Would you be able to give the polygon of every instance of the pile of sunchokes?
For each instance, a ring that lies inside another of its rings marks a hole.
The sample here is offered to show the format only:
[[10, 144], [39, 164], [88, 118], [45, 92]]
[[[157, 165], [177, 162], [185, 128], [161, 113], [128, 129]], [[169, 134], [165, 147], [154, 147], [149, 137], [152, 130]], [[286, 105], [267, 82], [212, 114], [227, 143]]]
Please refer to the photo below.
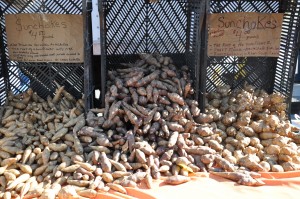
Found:
[[124, 64], [118, 69], [109, 71], [104, 109], [92, 109], [84, 116], [84, 104], [82, 99], [77, 100], [59, 85], [53, 98], [42, 99], [31, 90], [15, 96], [9, 93], [7, 102], [0, 112], [1, 123], [0, 130], [0, 198], [73, 198], [93, 198], [100, 192], [111, 190], [126, 194], [126, 187], [136, 187], [142, 182], [149, 188], [153, 187], [153, 180], [162, 179], [165, 183], [175, 185], [190, 181], [190, 173], [199, 172], [208, 172], [237, 182], [242, 185], [255, 186], [263, 185], [258, 172], [280, 172], [300, 169], [300, 137], [287, 119], [285, 98], [279, 93], [269, 94], [261, 89], [257, 89], [250, 85], [246, 85], [241, 89], [231, 90], [228, 85], [218, 86], [215, 91], [207, 93], [205, 111], [201, 113], [197, 102], [193, 98], [194, 92], [187, 65], [177, 68], [170, 57], [157, 54], [140, 54], [140, 59], [134, 63]]

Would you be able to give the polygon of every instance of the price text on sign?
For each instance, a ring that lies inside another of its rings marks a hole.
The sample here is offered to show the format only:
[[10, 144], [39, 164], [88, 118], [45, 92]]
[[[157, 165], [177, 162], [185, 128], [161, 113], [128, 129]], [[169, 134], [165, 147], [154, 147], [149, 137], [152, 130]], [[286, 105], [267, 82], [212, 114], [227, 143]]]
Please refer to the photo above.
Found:
[[45, 14], [9, 14], [5, 16], [6, 24], [7, 40], [9, 56], [10, 60], [24, 62], [56, 62], [79, 63], [83, 63], [83, 20], [82, 15]]
[[232, 56], [255, 57], [259, 56], [268, 57], [279, 57], [280, 38], [282, 26], [283, 14], [281, 13], [266, 13], [238, 12], [235, 13], [210, 14], [208, 18], [209, 29], [208, 30], [208, 56]]

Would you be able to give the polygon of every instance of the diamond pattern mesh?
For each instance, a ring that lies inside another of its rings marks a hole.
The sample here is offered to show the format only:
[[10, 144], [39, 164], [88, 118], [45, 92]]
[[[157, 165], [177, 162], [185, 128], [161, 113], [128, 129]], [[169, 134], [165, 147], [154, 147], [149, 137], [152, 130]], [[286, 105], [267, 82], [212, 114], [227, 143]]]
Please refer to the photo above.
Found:
[[49, 95], [53, 95], [56, 87], [54, 81], [61, 85], [64, 85], [67, 91], [74, 95], [75, 97], [80, 98], [83, 92], [83, 79], [84, 67], [82, 63], [78, 64], [54, 63], [26, 63], [10, 61], [7, 46], [7, 38], [5, 30], [5, 14], [30, 13], [66, 14], [82, 14], [82, 0], [71, 0], [67, 1], [63, 0], [42, 0], [38, 1], [34, 0], [11, 0], [9, 1], [0, 1], [0, 26], [2, 34], [1, 35], [1, 50], [2, 54], [1, 61], [0, 77], [2, 73], [4, 78], [0, 78], [0, 101], [1, 105], [3, 104], [6, 97], [7, 90], [11, 90], [16, 94], [25, 91], [30, 87], [42, 97], [46, 98]]
[[[228, 84], [233, 87], [231, 88], [242, 87], [245, 81], [259, 88], [263, 88], [270, 92], [272, 91], [275, 73], [276, 63], [276, 58], [247, 57], [242, 57], [226, 56], [224, 57], [208, 57], [207, 76], [207, 80], [206, 84], [207, 91], [214, 90], [216, 86], [221, 85]], [[279, 1], [242, 1], [210, 1], [210, 5], [209, 12], [212, 13], [240, 12], [256, 12], [277, 13], [279, 10]]]
[[[291, 103], [293, 84], [297, 59], [297, 55], [300, 45], [299, 41], [300, 27], [300, 0], [294, 1], [284, 1], [283, 6], [286, 10], [283, 21], [280, 50], [279, 57], [277, 61], [275, 76], [274, 87], [274, 91], [283, 92], [288, 98], [290, 103]], [[289, 106], [289, 112], [291, 112], [291, 106]]]
[[256, 12], [275, 13], [284, 12], [284, 20], [282, 28], [280, 50], [280, 54], [278, 58], [264, 57], [234, 57], [230, 56], [222, 57], [207, 57], [207, 64], [206, 88], [208, 91], [214, 90], [219, 85], [229, 84], [233, 87], [231, 88], [242, 87], [245, 81], [259, 88], [262, 88], [269, 92], [279, 91], [287, 97], [287, 101], [290, 103], [291, 99], [294, 75], [295, 71], [297, 52], [297, 40], [300, 20], [299, 16], [300, 12], [300, 1], [250, 1], [246, 0], [232, 1], [216, 1], [210, 1], [209, 13], [241, 12]]
[[[204, 1], [186, 0], [162, 0], [155, 3], [150, 3], [145, 0], [100, 0], [100, 13], [103, 17], [103, 28], [101, 32], [102, 36], [102, 71], [103, 75], [101, 81], [102, 86], [101, 90], [106, 90], [105, 85], [106, 69], [108, 70], [120, 67], [120, 63], [129, 62], [134, 62], [137, 58], [138, 53], [146, 52], [150, 53], [157, 52], [171, 56], [177, 65], [189, 65], [195, 83], [196, 91], [199, 91], [197, 82], [199, 82], [199, 71], [200, 55], [199, 49], [200, 41], [198, 36], [199, 30], [200, 17], [203, 17], [205, 6]], [[104, 97], [102, 94], [102, 104], [104, 101]]]
[[1, 105], [5, 103], [6, 95], [6, 91], [4, 78], [2, 77], [0, 77], [0, 101]]

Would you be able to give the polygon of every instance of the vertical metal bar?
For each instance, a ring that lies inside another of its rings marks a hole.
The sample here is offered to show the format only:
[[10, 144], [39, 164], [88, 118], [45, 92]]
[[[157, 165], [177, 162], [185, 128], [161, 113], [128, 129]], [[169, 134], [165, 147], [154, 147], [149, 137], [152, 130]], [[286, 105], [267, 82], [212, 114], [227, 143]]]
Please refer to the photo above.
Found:
[[[298, 72], [296, 76], [295, 74], [295, 79], [294, 79], [296, 83], [300, 83], [300, 47], [298, 44], [298, 63], [296, 67]], [[299, 38], [298, 39], [299, 41]]]
[[149, 0], [148, 1], [146, 0], [145, 4], [144, 4], [146, 8], [145, 26], [145, 44], [146, 42], [145, 52], [149, 53], [149, 45], [150, 41], [149, 43], [150, 39], [149, 28], [150, 23], [149, 12]]
[[45, 0], [42, 0], [42, 13], [45, 13], [46, 11]]
[[284, 0], [279, 0], [279, 8], [278, 12], [280, 13], [284, 13], [286, 9], [286, 2], [288, 1]]
[[201, 85], [199, 85], [200, 83], [200, 70], [201, 64], [200, 64], [202, 60], [200, 55], [201, 51], [202, 42], [206, 42], [203, 40], [202, 39], [202, 34], [203, 25], [205, 17], [204, 15], [205, 5], [204, 0], [202, 0], [197, 7], [199, 6], [199, 9], [194, 11], [195, 19], [198, 13], [199, 17], [199, 21], [198, 24], [196, 24], [197, 29], [196, 36], [197, 39], [193, 42], [196, 42], [196, 44], [194, 44], [196, 48], [194, 54], [195, 58], [194, 65], [195, 68], [194, 69], [195, 75], [193, 75], [196, 79], [195, 78], [196, 82], [194, 83], [195, 91], [195, 98], [198, 102], [200, 100], [199, 95], [200, 97], [200, 89]]
[[[272, 58], [269, 58], [269, 62], [271, 62], [270, 65], [271, 63], [274, 67], [274, 71], [271, 84], [270, 88], [271, 87], [270, 89], [269, 87], [269, 92], [274, 92], [275, 85], [276, 81], [276, 79], [275, 75], [277, 70], [277, 66], [278, 58], [273, 58], [275, 59], [271, 61]], [[287, 1], [285, 0], [278, 0], [279, 5], [278, 12], [279, 13], [285, 13], [287, 4]]]
[[[300, 4], [300, 1], [292, 2], [290, 0], [288, 6], [291, 8], [287, 10], [289, 10], [293, 9], [293, 11], [289, 13], [291, 13], [291, 17], [290, 18], [294, 21], [290, 21], [289, 28], [292, 29], [292, 23], [298, 23], [294, 26], [298, 28], [295, 30], [294, 41], [294, 45], [292, 49], [290, 50], [293, 51], [289, 54], [291, 54], [290, 66], [289, 70], [291, 71], [288, 81], [290, 83], [289, 87], [290, 92], [288, 98], [288, 113], [290, 121], [291, 119], [291, 109], [293, 89], [294, 84], [295, 72], [298, 57], [298, 53], [300, 48], [300, 27], [299, 16], [300, 18], [299, 10], [297, 10], [297, 8]], [[298, 21], [297, 19], [298, 17]]]
[[209, 13], [210, 4], [210, 0], [205, 0], [203, 1], [202, 2], [202, 6], [204, 6], [203, 13], [203, 22], [201, 25], [201, 41], [200, 57], [202, 57], [203, 58], [199, 60], [202, 60], [199, 65], [200, 65], [200, 87], [199, 100], [198, 100], [200, 108], [202, 113], [205, 111], [205, 103], [206, 85], [207, 65], [207, 41], [208, 27], [207, 16]]
[[92, 43], [91, 22], [91, 9], [92, 4], [91, 0], [83, 0], [83, 12], [82, 10], [83, 15], [83, 19], [84, 37], [84, 91], [85, 109], [86, 111], [93, 107], [93, 102], [94, 96], [93, 90], [93, 85], [92, 64]]
[[[190, 28], [191, 24], [191, 18], [190, 3], [189, 1], [186, 1], [186, 7], [185, 5], [186, 11], [187, 25], [186, 29], [187, 27], [186, 32], [186, 48], [185, 55], [186, 59], [188, 59], [188, 57], [190, 46], [190, 40], [191, 26]], [[187, 62], [187, 60], [185, 61]]]
[[105, 106], [105, 102], [106, 84], [106, 75], [107, 73], [106, 68], [107, 70], [106, 61], [106, 37], [106, 33], [105, 22], [106, 14], [104, 11], [103, 5], [103, 1], [101, 0], [99, 0], [98, 6], [99, 10], [100, 20], [100, 32], [101, 50], [101, 89], [100, 93], [101, 103], [101, 107], [103, 107]]
[[242, 5], [241, 0], [239, 0], [238, 3], [237, 11], [240, 12], [241, 12], [242, 8], [241, 3]]
[[[3, 39], [4, 33], [1, 31], [4, 30], [4, 29], [0, 23], [0, 33], [1, 37], [0, 41], [1, 49], [1, 58], [2, 70], [1, 72], [4, 79], [5, 87], [5, 92], [6, 96], [9, 90], [10, 90], [9, 77], [8, 67], [7, 62], [7, 58], [5, 50], [5, 46], [4, 37]], [[4, 14], [1, 7], [0, 8], [0, 21], [2, 21], [4, 17]]]

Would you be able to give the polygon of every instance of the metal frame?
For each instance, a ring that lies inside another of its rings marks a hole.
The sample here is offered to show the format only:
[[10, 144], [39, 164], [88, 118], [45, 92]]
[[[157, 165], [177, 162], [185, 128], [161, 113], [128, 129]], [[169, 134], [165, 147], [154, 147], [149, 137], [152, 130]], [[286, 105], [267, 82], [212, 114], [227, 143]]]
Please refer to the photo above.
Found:
[[[275, 0], [264, 1], [258, 0], [254, 1], [246, 0], [229, 0], [225, 1], [213, 0], [208, 0], [208, 4], [209, 8], [207, 13], [234, 12], [259, 12], [280, 13], [284, 13], [284, 22], [282, 28], [280, 54], [278, 58], [264, 57], [235, 57], [231, 56], [223, 57], [207, 57], [207, 72], [206, 91], [212, 91], [219, 85], [229, 84], [233, 88], [242, 88], [244, 83], [247, 82], [258, 88], [265, 89], [268, 93], [277, 92], [284, 94], [287, 99], [288, 111], [290, 114], [292, 93], [298, 48], [297, 39], [299, 35], [300, 23], [300, 1], [284, 0]], [[245, 74], [241, 78], [237, 78], [240, 73]], [[238, 68], [239, 64], [243, 64], [243, 68]]]
[[204, 92], [200, 92], [200, 73], [205, 73], [205, 70], [200, 70], [200, 64], [204, 63], [201, 58], [200, 52], [204, 52], [204, 46], [201, 46], [201, 29], [205, 23], [205, 1], [187, 0], [172, 1], [162, 0], [156, 3], [152, 3], [144, 0], [132, 1], [118, 0], [114, 1], [110, 0], [99, 0], [100, 27], [101, 37], [101, 106], [104, 107], [104, 99], [106, 88], [106, 80], [107, 70], [120, 67], [119, 63], [126, 62], [134, 62], [139, 52], [148, 52], [153, 53], [154, 51], [171, 56], [177, 65], [184, 64], [189, 65], [196, 93], [194, 97], [203, 103], [205, 95]]
[[[45, 98], [49, 95], [54, 95], [56, 87], [54, 80], [59, 84], [65, 86], [65, 89], [77, 98], [81, 98], [84, 90], [84, 83], [83, 78], [84, 68], [83, 63], [40, 63], [18, 62], [10, 61], [6, 43], [5, 20], [5, 14], [30, 13], [40, 13], [63, 14], [82, 14], [82, 0], [72, 0], [68, 1], [60, 0], [47, 0], [37, 1], [33, 0], [23, 1], [18, 1], [16, 0], [6, 1], [1, 0], [0, 3], [0, 20], [1, 36], [0, 40], [2, 73], [3, 79], [0, 79], [0, 95], [1, 97], [0, 102], [1, 106], [4, 102], [8, 91], [12, 91], [16, 94], [23, 92], [30, 87], [42, 97]], [[19, 73], [29, 81], [22, 85], [22, 80], [20, 80]], [[5, 89], [1, 89], [3, 86]]]
[[92, 55], [92, 36], [91, 19], [92, 1], [90, 0], [83, 0], [83, 16], [84, 24], [83, 22], [84, 30], [84, 59], [84, 91], [85, 105], [86, 111], [95, 106], [94, 105], [93, 100], [94, 96], [93, 87], [93, 78]]

